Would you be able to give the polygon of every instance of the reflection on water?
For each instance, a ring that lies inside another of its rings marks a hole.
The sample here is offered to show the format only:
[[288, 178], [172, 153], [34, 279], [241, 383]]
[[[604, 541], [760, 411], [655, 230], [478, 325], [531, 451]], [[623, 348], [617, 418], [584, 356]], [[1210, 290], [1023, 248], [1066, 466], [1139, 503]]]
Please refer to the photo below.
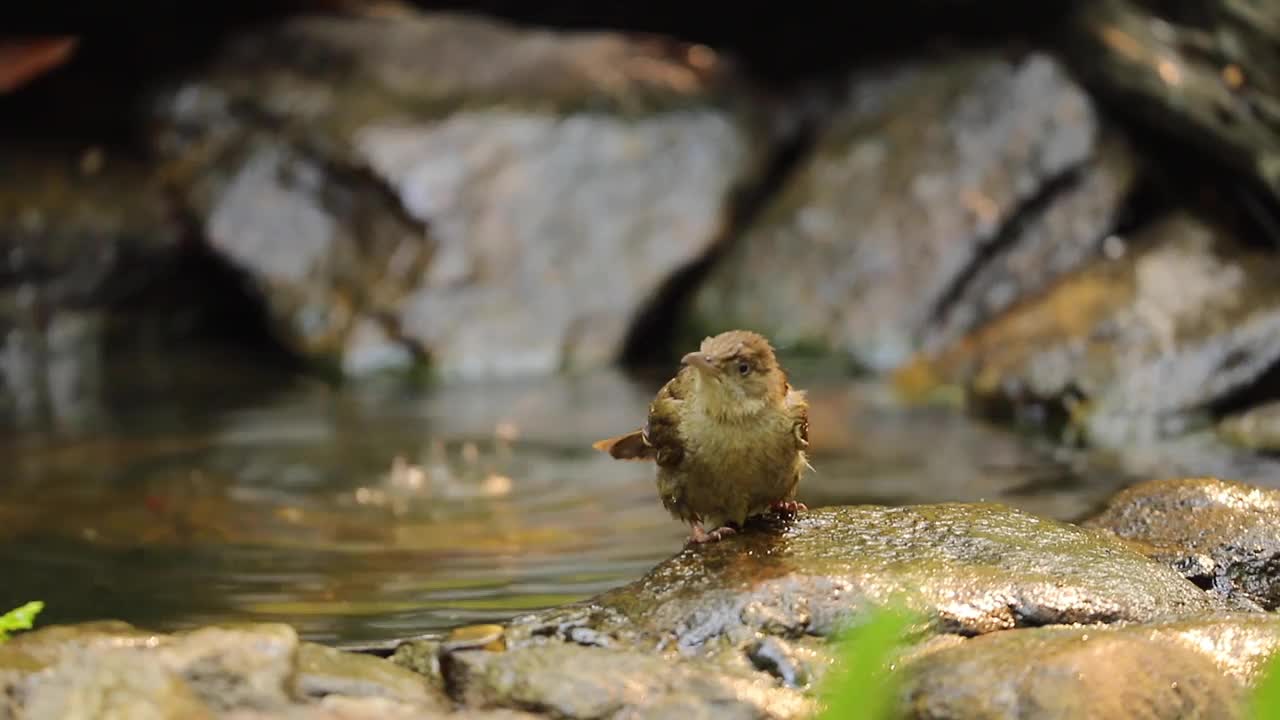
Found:
[[[572, 601], [631, 580], [680, 548], [686, 531], [663, 512], [654, 494], [651, 466], [613, 461], [589, 448], [591, 441], [638, 425], [657, 384], [609, 373], [547, 381], [494, 383], [432, 390], [395, 383], [336, 389], [311, 381], [280, 382], [212, 363], [172, 378], [130, 376], [101, 414], [107, 424], [64, 432], [12, 432], [0, 440], [9, 468], [0, 490], [0, 560], [5, 568], [0, 607], [40, 598], [47, 602], [46, 623], [112, 617], [163, 630], [225, 620], [278, 620], [292, 623], [309, 639], [342, 643], [374, 643]], [[1023, 439], [938, 409], [903, 410], [884, 399], [882, 389], [814, 377], [796, 379], [811, 390], [814, 466], [801, 494], [811, 505], [851, 502], [897, 503], [996, 499], [1060, 518], [1081, 515], [1124, 481], [1092, 474], [1086, 484], [1077, 458], [1057, 457]]]

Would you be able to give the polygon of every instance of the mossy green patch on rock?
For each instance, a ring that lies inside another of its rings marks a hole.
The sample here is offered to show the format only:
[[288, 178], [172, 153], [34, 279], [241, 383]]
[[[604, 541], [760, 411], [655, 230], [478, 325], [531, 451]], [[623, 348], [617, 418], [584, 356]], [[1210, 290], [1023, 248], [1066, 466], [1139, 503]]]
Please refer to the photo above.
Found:
[[1226, 598], [1274, 611], [1280, 603], [1280, 491], [1212, 478], [1190, 478], [1150, 481], [1130, 488], [1116, 495], [1099, 514], [1085, 521], [1085, 526], [1106, 529], [1122, 538], [1140, 542], [1139, 549], [1149, 556], [1171, 565], [1195, 582]]

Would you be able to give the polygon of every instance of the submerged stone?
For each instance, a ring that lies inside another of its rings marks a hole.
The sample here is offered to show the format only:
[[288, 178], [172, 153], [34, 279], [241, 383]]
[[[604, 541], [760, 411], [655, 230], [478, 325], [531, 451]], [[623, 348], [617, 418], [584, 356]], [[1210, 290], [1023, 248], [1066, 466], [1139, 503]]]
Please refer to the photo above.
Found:
[[1139, 550], [1153, 558], [1171, 565], [1192, 581], [1226, 598], [1273, 610], [1280, 608], [1280, 491], [1212, 478], [1188, 478], [1184, 479], [1150, 481], [1125, 490], [1114, 497], [1100, 513], [1084, 522], [1086, 526], [1105, 529], [1127, 540], [1139, 541]]

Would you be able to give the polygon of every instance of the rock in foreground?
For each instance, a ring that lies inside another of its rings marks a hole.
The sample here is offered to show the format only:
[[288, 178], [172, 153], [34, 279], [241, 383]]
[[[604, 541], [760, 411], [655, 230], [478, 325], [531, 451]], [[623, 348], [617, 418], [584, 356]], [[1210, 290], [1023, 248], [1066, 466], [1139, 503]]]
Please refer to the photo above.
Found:
[[770, 676], [745, 669], [728, 671], [690, 660], [675, 661], [652, 653], [558, 643], [525, 646], [505, 652], [458, 652], [450, 656], [445, 669], [456, 698], [473, 707], [539, 708], [553, 717], [580, 720], [621, 716], [631, 718], [798, 718], [810, 716], [816, 707], [814, 701], [796, 690], [778, 687]]
[[88, 719], [104, 717], [186, 719], [216, 718], [262, 718], [335, 719], [435, 717], [449, 714], [448, 704], [419, 675], [377, 658], [342, 653], [301, 642], [289, 626], [267, 624], [202, 628], [172, 635], [149, 633], [118, 622], [49, 627], [16, 637], [0, 647], [0, 717]]
[[1140, 541], [1143, 552], [1178, 569], [1190, 580], [1226, 598], [1274, 610], [1280, 606], [1280, 491], [1210, 478], [1191, 478], [1145, 482], [1117, 494], [1100, 514], [1084, 522], [1087, 526], [1107, 529], [1125, 539]]
[[759, 521], [721, 543], [687, 548], [637, 581], [581, 603], [519, 617], [507, 624], [461, 627], [442, 639], [406, 641], [387, 660], [302, 643], [287, 625], [218, 626], [170, 635], [153, 635], [117, 622], [48, 628], [19, 636], [0, 648], [0, 713], [35, 718], [104, 716], [210, 718], [563, 718], [753, 718], [776, 720], [809, 717], [821, 706], [814, 693], [833, 661], [827, 637], [864, 617], [869, 606], [897, 599], [919, 614], [903, 664], [912, 673], [905, 702], [921, 718], [1017, 717], [1041, 709], [1050, 717], [1099, 717], [1093, 712], [1133, 704], [1159, 718], [1232, 711], [1280, 640], [1280, 623], [1264, 613], [1226, 613], [1223, 603], [1114, 534], [1039, 518], [1000, 505], [941, 504], [900, 507], [833, 507]]
[[921, 633], [954, 633], [954, 639], [1020, 627], [1076, 623], [1142, 622], [1210, 611], [1217, 606], [1213, 599], [1166, 566], [1141, 556], [1120, 539], [994, 505], [943, 504], [893, 508], [873, 506], [827, 508], [803, 513], [792, 521], [768, 520], [720, 543], [688, 548], [634, 583], [579, 604], [517, 618], [507, 626], [449, 640], [409, 642], [397, 649], [395, 661], [435, 677], [457, 702], [483, 707], [542, 708], [561, 718], [608, 717], [623, 707], [635, 717], [712, 716], [720, 709], [734, 717], [781, 718], [807, 714], [814, 709], [812, 698], [800, 691], [813, 688], [830, 663], [825, 639], [873, 605], [898, 597], [925, 617]]
[[804, 513], [794, 520], [756, 529], [724, 542], [686, 550], [635, 583], [603, 595], [588, 604], [518, 619], [513, 629], [534, 636], [557, 634], [572, 640], [578, 628], [591, 628], [595, 642], [606, 644], [661, 644], [694, 653], [720, 643], [756, 639], [756, 633], [789, 637], [830, 634], [868, 604], [881, 604], [896, 598], [927, 617], [938, 631], [974, 635], [1011, 628], [1052, 624], [1142, 621], [1214, 607], [1207, 595], [1167, 567], [1143, 557], [1124, 542], [1090, 531], [997, 505], [941, 504], [900, 507], [860, 506], [818, 509]]
[[1202, 619], [1133, 626], [1097, 628], [1053, 627], [991, 634], [928, 654], [908, 667], [909, 680], [903, 691], [905, 717], [914, 719], [951, 720], [1027, 718], [1113, 720], [1139, 717], [1154, 720], [1242, 717], [1244, 688], [1257, 679], [1262, 666], [1280, 648], [1280, 618], [1258, 614], [1226, 614]]

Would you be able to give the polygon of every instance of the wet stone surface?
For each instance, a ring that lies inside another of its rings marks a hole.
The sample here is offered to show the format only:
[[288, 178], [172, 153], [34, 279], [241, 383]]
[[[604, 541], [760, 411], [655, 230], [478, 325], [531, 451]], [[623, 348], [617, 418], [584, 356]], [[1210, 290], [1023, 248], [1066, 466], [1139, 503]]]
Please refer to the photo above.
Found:
[[146, 632], [117, 621], [45, 628], [15, 637], [0, 648], [0, 715], [34, 719], [107, 717], [192, 719], [215, 718], [297, 718], [301, 720], [358, 720], [362, 718], [480, 718], [497, 720], [533, 717], [516, 711], [459, 712], [420, 675], [377, 657], [348, 653], [299, 641], [291, 628], [281, 625], [212, 626], [170, 635]]
[[1214, 608], [1209, 596], [1167, 567], [1144, 558], [1122, 542], [1101, 534], [994, 505], [950, 504], [894, 508], [869, 506], [825, 508], [804, 513], [793, 521], [779, 520], [721, 543], [685, 550], [635, 583], [603, 595], [586, 604], [515, 619], [508, 636], [509, 645], [548, 635], [569, 638], [574, 628], [589, 627], [608, 645], [658, 645], [692, 655], [713, 651], [725, 644], [740, 648], [759, 633], [787, 638], [830, 635], [867, 603], [885, 603], [897, 597], [925, 616], [935, 630], [968, 635], [1046, 624], [1139, 621]]
[[[869, 506], [827, 508], [806, 512], [792, 520], [764, 521], [718, 544], [687, 548], [636, 582], [581, 603], [513, 619], [498, 639], [490, 626], [460, 630], [452, 640], [406, 642], [395, 651], [392, 662], [424, 672], [465, 706], [540, 710], [557, 717], [663, 717], [677, 711], [693, 715], [762, 718], [798, 717], [816, 709], [811, 691], [833, 662], [825, 640], [871, 605], [898, 599], [922, 615], [912, 635], [926, 641], [910, 658], [924, 667], [947, 660], [945, 647], [970, 648], [975, 636], [1023, 636], [1034, 646], [1040, 626], [1140, 627], [1173, 619], [1211, 616], [1225, 606], [1165, 565], [1142, 556], [1125, 541], [1105, 533], [1042, 519], [996, 505], [951, 504], [892, 508]], [[1234, 701], [1241, 687], [1210, 660], [1189, 650], [1183, 659], [1151, 675], [1153, 684], [1165, 677], [1203, 687], [1208, 702]], [[1275, 628], [1232, 615], [1234, 624], [1221, 632], [1220, 661], [1244, 663], [1257, 661], [1259, 646], [1229, 628], [1271, 633]], [[943, 707], [988, 679], [935, 690], [926, 672], [919, 707]], [[1118, 667], [1134, 660], [1127, 640], [1105, 655]], [[1036, 665], [1026, 653], [1017, 656], [1023, 665]], [[1242, 642], [1253, 659], [1233, 650]], [[936, 717], [983, 717], [961, 713]], [[939, 670], [940, 683], [952, 676]]]
[[452, 697], [472, 707], [534, 708], [553, 717], [579, 719], [614, 717], [643, 718], [683, 717], [704, 718], [797, 718], [809, 716], [815, 708], [813, 701], [796, 691], [777, 687], [769, 676], [709, 667], [706, 663], [687, 660], [674, 661], [657, 654], [633, 650], [583, 646], [574, 644], [553, 643], [532, 645], [505, 652], [464, 651], [449, 655], [445, 671]]
[[907, 681], [902, 691], [904, 717], [913, 719], [1080, 718], [1107, 720], [1138, 717], [1166, 720], [1194, 717], [1243, 718], [1244, 689], [1257, 679], [1262, 668], [1280, 647], [1280, 618], [1259, 614], [1221, 614], [1199, 619], [1113, 627], [1049, 627], [996, 633], [972, 639], [924, 655], [905, 665]]
[[[1013, 718], [1045, 711], [1051, 717], [1118, 717], [1116, 708], [1146, 707], [1157, 718], [1233, 711], [1263, 664], [1280, 645], [1280, 620], [1261, 612], [1227, 612], [1232, 603], [1193, 585], [1171, 566], [1141, 554], [1142, 544], [1106, 531], [1060, 523], [994, 504], [938, 504], [900, 507], [850, 506], [814, 509], [792, 518], [768, 518], [717, 544], [688, 547], [637, 581], [578, 603], [516, 617], [507, 623], [463, 626], [435, 638], [403, 642], [386, 659], [304, 643], [284, 624], [212, 627], [171, 635], [150, 634], [121, 623], [52, 627], [25, 634], [0, 647], [0, 676], [12, 708], [40, 718], [117, 710], [160, 712], [160, 717], [311, 718], [417, 717], [696, 718], [809, 718], [820, 706], [814, 691], [833, 662], [827, 640], [873, 605], [898, 600], [920, 615], [905, 641], [903, 707], [919, 718]], [[1240, 485], [1224, 505], [1238, 506], [1249, 500], [1249, 489]], [[1134, 502], [1122, 495], [1108, 513]]]
[[349, 697], [379, 697], [404, 703], [430, 706], [439, 704], [439, 699], [422, 675], [370, 655], [351, 653], [312, 643], [302, 643], [298, 650], [294, 693], [299, 696], [321, 698], [333, 695]]
[[1140, 542], [1139, 549], [1151, 557], [1169, 564], [1194, 582], [1228, 599], [1272, 611], [1280, 605], [1280, 491], [1212, 478], [1189, 478], [1147, 482], [1118, 493], [1099, 514], [1085, 521], [1085, 526], [1109, 530], [1122, 538]]
[[270, 709], [290, 704], [289, 688], [298, 641], [293, 629], [280, 625], [205, 628], [175, 636], [152, 635], [121, 623], [99, 623], [80, 626], [57, 626], [25, 634], [0, 647], [0, 671], [12, 709], [20, 717], [96, 717], [106, 713], [143, 717], [205, 717], [237, 707]]

